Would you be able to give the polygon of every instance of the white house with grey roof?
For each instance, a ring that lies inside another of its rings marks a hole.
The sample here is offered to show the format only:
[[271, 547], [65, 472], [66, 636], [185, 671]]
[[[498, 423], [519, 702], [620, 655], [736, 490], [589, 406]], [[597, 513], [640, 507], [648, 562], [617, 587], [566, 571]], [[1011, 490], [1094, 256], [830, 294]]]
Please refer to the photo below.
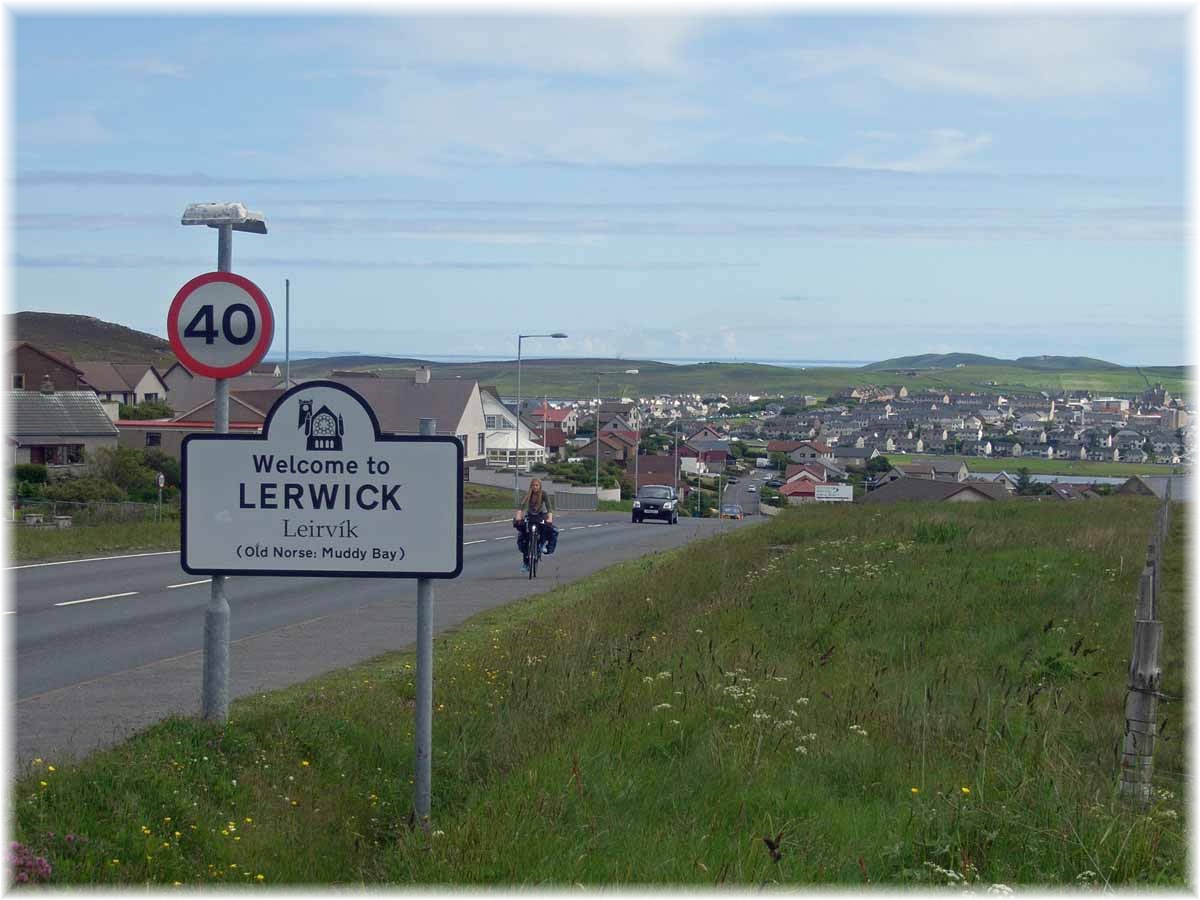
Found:
[[104, 410], [96, 393], [90, 390], [56, 391], [47, 381], [39, 391], [16, 390], [8, 392], [8, 434], [15, 464], [29, 463], [44, 464], [52, 471], [81, 472], [88, 458], [100, 448], [117, 448], [118, 430]]

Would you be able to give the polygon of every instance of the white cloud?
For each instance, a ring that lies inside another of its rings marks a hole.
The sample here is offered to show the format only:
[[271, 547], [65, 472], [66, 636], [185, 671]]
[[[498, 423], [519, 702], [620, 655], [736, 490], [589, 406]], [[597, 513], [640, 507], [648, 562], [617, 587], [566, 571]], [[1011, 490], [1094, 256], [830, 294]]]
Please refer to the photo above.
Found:
[[804, 79], [861, 73], [901, 88], [940, 91], [1015, 100], [1031, 100], [1145, 93], [1155, 85], [1155, 70], [1169, 52], [1182, 61], [1184, 17], [1163, 15], [1128, 20], [1093, 15], [1086, 17], [1044, 19], [1016, 18], [947, 21], [914, 27], [906, 33], [890, 33], [886, 39], [804, 49], [792, 54], [793, 74]]
[[810, 139], [800, 135], [795, 135], [780, 133], [771, 133], [766, 136], [767, 141], [778, 143], [800, 145], [813, 143]]
[[926, 132], [926, 145], [910, 156], [891, 160], [872, 160], [858, 152], [847, 155], [835, 164], [844, 167], [881, 169], [900, 172], [925, 173], [941, 171], [954, 168], [961, 162], [990, 145], [992, 136], [985, 134], [969, 135], [957, 129], [939, 128]]

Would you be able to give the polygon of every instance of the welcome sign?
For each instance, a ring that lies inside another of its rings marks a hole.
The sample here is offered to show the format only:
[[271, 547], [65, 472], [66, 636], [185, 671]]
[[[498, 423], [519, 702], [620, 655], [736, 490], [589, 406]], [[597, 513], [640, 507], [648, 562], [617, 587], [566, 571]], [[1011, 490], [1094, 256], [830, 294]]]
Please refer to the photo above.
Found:
[[195, 574], [281, 575], [454, 578], [462, 570], [462, 487], [463, 447], [454, 436], [383, 435], [373, 410], [359, 394], [333, 381], [314, 381], [290, 389], [270, 408], [261, 435], [201, 434], [187, 436], [182, 445], [182, 569]]

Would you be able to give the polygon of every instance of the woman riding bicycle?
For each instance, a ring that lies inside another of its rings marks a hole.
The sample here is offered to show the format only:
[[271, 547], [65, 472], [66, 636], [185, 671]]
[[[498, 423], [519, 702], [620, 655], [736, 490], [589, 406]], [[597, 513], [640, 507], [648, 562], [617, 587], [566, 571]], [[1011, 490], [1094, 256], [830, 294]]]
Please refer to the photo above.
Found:
[[527, 569], [528, 565], [526, 561], [527, 543], [524, 521], [527, 518], [535, 525], [539, 540], [546, 543], [544, 552], [548, 555], [553, 553], [556, 547], [557, 530], [553, 525], [553, 508], [549, 495], [543, 491], [540, 479], [534, 478], [531, 482], [520, 509], [516, 510], [512, 526], [518, 530], [518, 545], [523, 561], [523, 569]]

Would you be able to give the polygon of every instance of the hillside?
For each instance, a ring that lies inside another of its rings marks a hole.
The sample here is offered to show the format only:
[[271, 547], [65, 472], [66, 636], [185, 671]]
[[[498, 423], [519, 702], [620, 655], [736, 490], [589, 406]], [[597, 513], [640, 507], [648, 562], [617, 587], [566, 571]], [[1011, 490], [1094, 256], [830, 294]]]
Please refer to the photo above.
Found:
[[1027, 369], [1060, 371], [1122, 369], [1120, 365], [1094, 358], [1045, 355], [1022, 357], [1012, 360], [967, 353], [949, 353], [945, 354], [925, 354], [895, 358], [874, 363], [863, 368], [869, 370], [885, 371], [909, 369], [913, 370], [954, 368], [958, 366], [1007, 366]]
[[[1025, 367], [1001, 360], [969, 364], [961, 368], [914, 368], [916, 375], [900, 375], [871, 366], [801, 368], [744, 363], [673, 364], [631, 359], [539, 359], [522, 361], [522, 395], [580, 399], [596, 395], [596, 372], [604, 372], [599, 385], [601, 395], [650, 396], [661, 393], [747, 393], [791, 396], [805, 394], [824, 398], [849, 386], [873, 384], [904, 384], [910, 392], [923, 390], [1000, 391], [1083, 390], [1133, 394], [1144, 390], [1153, 382], [1163, 382], [1173, 394], [1187, 393], [1188, 370], [1184, 367], [1161, 367], [1143, 370], [1119, 367], [1098, 361], [1096, 369], [1067, 366], [1061, 368]], [[420, 364], [431, 366], [434, 379], [464, 378], [495, 386], [508, 397], [516, 394], [516, 365], [514, 359], [480, 362], [444, 363], [407, 359], [349, 356], [292, 362], [293, 375], [321, 378], [334, 369], [372, 371], [382, 375], [407, 375]], [[637, 375], [622, 374], [631, 367], [640, 370]], [[932, 357], [907, 357], [912, 360]]]
[[6, 316], [9, 332], [14, 340], [26, 341], [49, 351], [64, 354], [74, 360], [102, 360], [120, 363], [136, 363], [147, 362], [158, 365], [168, 365], [175, 360], [169, 342], [162, 338], [90, 316], [23, 311]]

